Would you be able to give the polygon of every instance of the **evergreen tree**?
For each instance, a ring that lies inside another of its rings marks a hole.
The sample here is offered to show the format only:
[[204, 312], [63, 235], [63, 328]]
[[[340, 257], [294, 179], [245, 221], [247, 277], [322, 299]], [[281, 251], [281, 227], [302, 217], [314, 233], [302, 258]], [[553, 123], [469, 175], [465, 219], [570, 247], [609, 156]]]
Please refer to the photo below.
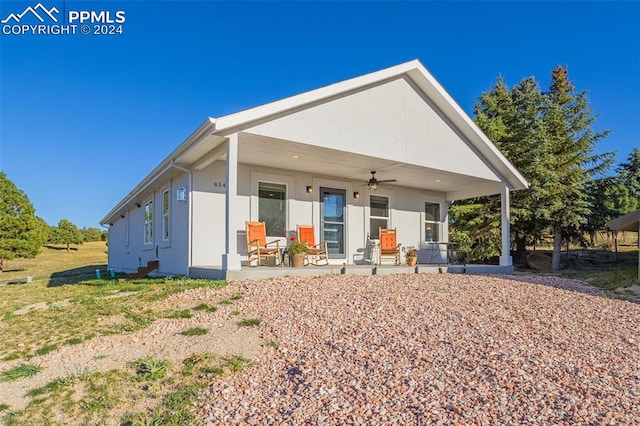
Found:
[[629, 189], [631, 196], [635, 198], [637, 201], [638, 206], [640, 206], [640, 148], [634, 148], [630, 154], [626, 163], [621, 163], [617, 169], [620, 181]]
[[[484, 93], [474, 105], [476, 123], [531, 184], [530, 189], [513, 193], [511, 199], [511, 230], [516, 250], [523, 255], [526, 245], [533, 243], [541, 237], [550, 214], [549, 209], [548, 189], [556, 179], [553, 172], [549, 170], [550, 154], [544, 131], [543, 113], [544, 96], [534, 78], [530, 76], [510, 90], [501, 77], [492, 89]], [[475, 199], [454, 202], [450, 214], [453, 221], [452, 239], [468, 241], [471, 247], [483, 245], [484, 249], [480, 251], [471, 250], [471, 259], [480, 260], [477, 255], [481, 253], [494, 257], [501, 248], [500, 197], [483, 197]]]
[[51, 227], [51, 231], [49, 237], [49, 242], [53, 244], [59, 244], [66, 245], [68, 252], [70, 249], [70, 244], [82, 244], [84, 241], [83, 233], [72, 223], [65, 219], [61, 219], [57, 227]]
[[551, 227], [554, 238], [554, 247], [552, 259], [552, 270], [559, 270], [563, 231], [579, 228], [586, 223], [590, 212], [591, 203], [586, 192], [586, 188], [593, 176], [606, 170], [612, 163], [613, 153], [594, 154], [596, 142], [608, 135], [608, 131], [596, 133], [590, 128], [595, 120], [589, 105], [586, 92], [576, 93], [574, 87], [568, 78], [566, 67], [558, 66], [552, 73], [552, 81], [548, 95], [544, 113], [545, 127], [552, 155], [551, 170], [557, 179], [550, 193], [550, 211]]
[[[510, 90], [501, 77], [490, 91], [483, 93], [474, 106], [477, 124], [530, 183], [530, 188], [511, 194], [511, 237], [518, 252], [524, 253], [526, 246], [534, 243], [546, 235], [554, 235], [553, 268], [559, 269], [560, 251], [563, 234], [568, 237], [570, 231], [577, 235], [591, 213], [591, 199], [585, 191], [593, 176], [606, 170], [612, 159], [612, 153], [594, 154], [595, 144], [609, 132], [593, 133], [591, 126], [595, 120], [589, 107], [586, 92], [576, 93], [567, 76], [567, 68], [559, 67], [552, 72], [552, 84], [548, 93], [543, 93], [533, 77], [526, 78]], [[483, 250], [484, 255], [496, 253], [500, 247], [499, 201], [497, 197], [483, 197], [477, 199], [457, 201], [451, 207], [452, 236], [470, 249], [481, 244], [486, 246]]]
[[16, 258], [32, 258], [39, 254], [42, 246], [46, 240], [47, 226], [43, 220], [35, 215], [35, 210], [25, 193], [17, 188], [7, 177], [4, 172], [0, 172], [0, 273], [3, 269], [6, 261]]

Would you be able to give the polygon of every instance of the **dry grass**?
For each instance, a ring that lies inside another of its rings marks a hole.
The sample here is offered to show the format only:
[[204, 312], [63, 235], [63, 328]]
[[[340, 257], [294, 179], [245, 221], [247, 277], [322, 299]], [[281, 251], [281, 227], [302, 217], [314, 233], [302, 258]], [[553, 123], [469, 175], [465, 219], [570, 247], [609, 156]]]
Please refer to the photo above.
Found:
[[80, 275], [93, 274], [95, 277], [95, 269], [106, 270], [107, 260], [107, 246], [105, 241], [91, 242], [76, 246], [72, 246], [70, 251], [60, 246], [45, 246], [40, 254], [35, 259], [17, 259], [10, 261], [5, 261], [5, 271], [0, 273], [0, 285], [16, 281], [25, 282], [27, 276], [32, 276], [34, 280], [51, 279], [57, 279], [65, 276], [71, 278]]
[[[0, 370], [4, 372], [4, 381], [38, 373], [27, 369], [32, 358], [63, 348], [73, 346], [101, 335], [121, 335], [143, 328], [164, 315], [166, 309], [154, 309], [155, 303], [173, 294], [200, 287], [219, 289], [227, 284], [222, 281], [195, 280], [186, 278], [164, 278], [132, 280], [121, 283], [105, 274], [107, 257], [105, 242], [96, 242], [83, 244], [70, 251], [47, 246], [36, 259], [19, 259], [9, 262], [7, 272], [0, 273], [0, 337]], [[84, 372], [80, 375], [58, 378], [28, 392], [31, 403], [21, 411], [14, 411], [7, 405], [0, 410], [0, 424], [99, 424], [105, 419], [115, 422], [124, 421], [122, 409], [146, 401], [141, 407], [159, 405], [158, 408], [135, 412], [129, 416], [130, 420], [145, 419], [168, 424], [189, 424], [195, 420], [192, 411], [197, 393], [218, 375], [236, 372], [236, 365], [230, 365], [222, 358], [213, 354], [200, 360], [185, 359], [183, 364], [167, 367], [167, 378], [147, 379], [141, 385], [131, 366], [123, 365], [117, 369], [104, 372]], [[99, 267], [103, 272], [102, 277], [107, 279], [96, 279], [95, 270]], [[191, 315], [191, 310], [178, 312], [180, 319]], [[193, 328], [190, 333], [197, 334], [203, 331]], [[27, 283], [26, 276], [34, 277]]]

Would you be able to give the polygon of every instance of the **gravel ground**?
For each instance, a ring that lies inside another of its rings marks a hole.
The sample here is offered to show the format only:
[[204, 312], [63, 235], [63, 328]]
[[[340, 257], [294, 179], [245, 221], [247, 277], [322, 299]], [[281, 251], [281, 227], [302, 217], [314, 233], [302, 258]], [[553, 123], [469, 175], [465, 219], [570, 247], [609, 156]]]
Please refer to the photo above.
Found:
[[496, 277], [444, 274], [418, 274], [389, 276], [329, 276], [314, 278], [287, 278], [230, 284], [246, 296], [236, 304], [243, 312], [263, 319], [260, 328], [264, 341], [277, 341], [277, 349], [265, 347], [253, 367], [232, 378], [214, 383], [201, 398], [204, 424], [387, 424], [410, 425], [432, 424], [571, 425], [637, 424], [640, 417], [640, 305], [584, 294], [588, 288], [576, 281], [547, 277], [528, 284], [526, 277]]

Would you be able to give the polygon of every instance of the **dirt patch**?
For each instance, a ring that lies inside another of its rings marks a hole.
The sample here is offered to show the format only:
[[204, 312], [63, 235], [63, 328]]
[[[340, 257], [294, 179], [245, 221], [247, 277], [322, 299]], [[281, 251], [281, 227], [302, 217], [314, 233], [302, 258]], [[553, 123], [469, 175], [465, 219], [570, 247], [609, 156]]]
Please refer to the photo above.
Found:
[[25, 306], [13, 312], [16, 315], [23, 315], [35, 310], [44, 310], [54, 308], [54, 309], [59, 308], [63, 308], [72, 304], [69, 300], [63, 300], [65, 301], [60, 301], [52, 303], [42, 302], [37, 303]]
[[[28, 391], [45, 385], [55, 379], [88, 372], [103, 372], [111, 370], [126, 370], [130, 362], [147, 357], [170, 360], [176, 364], [195, 353], [211, 353], [221, 357], [235, 355], [240, 355], [251, 360], [258, 356], [263, 342], [260, 338], [258, 329], [254, 327], [238, 327], [240, 317], [229, 315], [230, 307], [214, 313], [206, 312], [198, 312], [190, 319], [160, 319], [144, 329], [131, 334], [96, 337], [79, 345], [64, 346], [49, 354], [32, 358], [29, 362], [43, 367], [43, 371], [32, 377], [12, 382], [4, 382], [0, 388], [0, 402], [7, 404], [14, 410], [23, 410], [31, 400], [25, 396]], [[208, 329], [208, 334], [197, 336], [186, 336], [181, 333], [194, 326]], [[24, 361], [0, 362], [0, 372], [8, 370]], [[183, 295], [178, 298], [192, 306], [195, 302], [188, 302]], [[30, 309], [45, 309], [38, 306]]]

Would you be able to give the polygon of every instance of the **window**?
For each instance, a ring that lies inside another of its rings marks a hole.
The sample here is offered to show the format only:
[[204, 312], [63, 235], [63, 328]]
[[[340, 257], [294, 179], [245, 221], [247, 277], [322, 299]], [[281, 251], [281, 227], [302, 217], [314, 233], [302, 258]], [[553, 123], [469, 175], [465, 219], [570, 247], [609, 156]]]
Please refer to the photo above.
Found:
[[435, 242], [440, 241], [440, 228], [441, 224], [440, 217], [440, 204], [436, 203], [425, 202], [425, 231], [424, 240], [427, 242]]
[[169, 214], [170, 208], [169, 204], [170, 200], [169, 193], [168, 189], [163, 192], [163, 221], [162, 223], [163, 241], [169, 241], [169, 226], [170, 228]]
[[151, 200], [144, 204], [144, 244], [149, 244], [153, 243], [153, 201]]
[[267, 236], [274, 237], [286, 237], [286, 185], [272, 183], [258, 182], [258, 220], [265, 223]]
[[370, 237], [374, 239], [379, 239], [379, 228], [388, 228], [389, 224], [389, 198], [380, 196], [372, 196], [370, 198]]

